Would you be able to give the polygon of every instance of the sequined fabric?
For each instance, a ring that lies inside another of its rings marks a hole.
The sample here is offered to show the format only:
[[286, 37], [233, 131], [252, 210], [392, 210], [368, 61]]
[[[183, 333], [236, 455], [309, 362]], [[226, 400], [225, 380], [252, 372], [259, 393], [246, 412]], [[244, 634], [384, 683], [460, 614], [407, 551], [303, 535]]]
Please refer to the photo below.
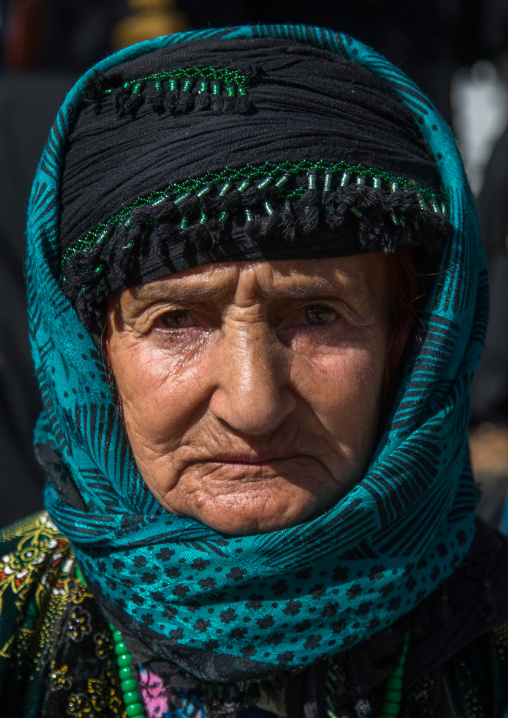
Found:
[[108, 625], [95, 600], [75, 576], [75, 558], [69, 543], [56, 529], [46, 513], [41, 512], [5, 530], [1, 533], [0, 594], [2, 617], [0, 624], [0, 685], [2, 701], [1, 717], [46, 718], [116, 718], [125, 716], [111, 634]]

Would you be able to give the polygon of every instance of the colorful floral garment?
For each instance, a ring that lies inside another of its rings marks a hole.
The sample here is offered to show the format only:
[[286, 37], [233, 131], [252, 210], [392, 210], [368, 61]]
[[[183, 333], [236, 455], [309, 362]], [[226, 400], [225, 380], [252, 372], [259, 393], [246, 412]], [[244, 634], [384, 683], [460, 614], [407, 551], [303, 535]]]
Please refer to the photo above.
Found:
[[[77, 577], [75, 558], [69, 543], [57, 530], [46, 513], [42, 512], [3, 530], [0, 536], [0, 603], [2, 611], [0, 626], [0, 683], [2, 718], [109, 718], [126, 716], [118, 676], [118, 669], [108, 622], [94, 598]], [[405, 691], [401, 718], [415, 718], [446, 715], [438, 708], [443, 700], [443, 675], [453, 704], [456, 718], [508, 718], [508, 621], [464, 648], [438, 672], [421, 677]], [[154, 672], [140, 666], [139, 682], [148, 718], [206, 718], [200, 697], [174, 689]], [[238, 712], [236, 718], [273, 718], [274, 714], [255, 706]]]

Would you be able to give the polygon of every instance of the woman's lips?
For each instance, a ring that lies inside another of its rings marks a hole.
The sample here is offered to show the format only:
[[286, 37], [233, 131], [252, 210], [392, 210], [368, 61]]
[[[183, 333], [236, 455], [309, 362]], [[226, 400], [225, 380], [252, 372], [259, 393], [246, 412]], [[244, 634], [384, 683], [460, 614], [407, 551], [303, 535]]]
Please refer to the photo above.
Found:
[[315, 471], [317, 462], [321, 473], [322, 467], [313, 457], [295, 453], [283, 456], [271, 454], [261, 455], [238, 455], [216, 456], [195, 462], [194, 466], [200, 473], [204, 471], [208, 476], [223, 480], [229, 478], [252, 478], [256, 480], [274, 478], [278, 476], [292, 479], [307, 477]]
[[265, 455], [239, 455], [216, 456], [197, 461], [189, 466], [189, 473], [194, 475], [194, 480], [201, 482], [206, 481], [208, 486], [216, 484], [222, 487], [227, 486], [229, 491], [245, 491], [245, 484], [272, 485], [274, 481], [280, 489], [280, 482], [289, 482], [294, 485], [299, 485], [307, 491], [312, 492], [316, 484], [323, 484], [329, 477], [329, 473], [319, 460], [314, 457], [297, 453], [282, 456], [269, 453]]
[[299, 454], [285, 454], [281, 455], [277, 454], [258, 454], [254, 455], [241, 454], [235, 455], [214, 456], [206, 459], [206, 463], [218, 464], [245, 465], [257, 466], [273, 464], [273, 463], [278, 462], [292, 460], [299, 458]]
[[206, 476], [208, 480], [216, 479], [221, 482], [241, 478], [258, 480], [262, 479], [285, 478], [289, 480], [310, 480], [317, 475], [321, 480], [324, 473], [329, 474], [328, 470], [318, 458], [310, 453], [306, 453], [288, 447], [283, 450], [274, 450], [247, 452], [226, 452], [209, 456], [200, 456], [187, 461], [184, 473], [191, 473], [201, 477]]

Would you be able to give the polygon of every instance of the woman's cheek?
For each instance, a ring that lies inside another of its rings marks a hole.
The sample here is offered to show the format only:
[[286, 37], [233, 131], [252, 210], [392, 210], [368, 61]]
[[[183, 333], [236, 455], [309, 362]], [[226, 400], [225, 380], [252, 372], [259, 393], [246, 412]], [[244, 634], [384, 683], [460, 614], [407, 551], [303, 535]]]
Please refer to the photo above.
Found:
[[[326, 342], [319, 338], [314, 340], [310, 337], [300, 337], [291, 344], [293, 359], [293, 366], [299, 365], [302, 380], [313, 377], [319, 381], [321, 376], [325, 382], [323, 388], [335, 385], [339, 386], [345, 383], [349, 386], [355, 385], [362, 379], [370, 379], [372, 373], [376, 374], [376, 367], [379, 357], [369, 343], [348, 338], [344, 338]], [[381, 363], [383, 354], [383, 347], [380, 347]]]
[[124, 416], [128, 432], [133, 431], [146, 433], [157, 444], [170, 442], [180, 435], [202, 403], [206, 393], [204, 378], [209, 374], [209, 365], [206, 352], [194, 350], [185, 352], [184, 356], [164, 349], [142, 346], [129, 353], [120, 377], [115, 372], [115, 378], [122, 398]]
[[377, 423], [380, 405], [384, 366], [384, 352], [381, 346], [378, 353], [370, 347], [349, 347], [327, 351], [317, 350], [311, 355], [299, 355], [298, 360], [293, 362], [293, 375], [300, 394], [304, 396], [316, 415], [332, 437], [349, 442], [362, 444], [366, 434]]

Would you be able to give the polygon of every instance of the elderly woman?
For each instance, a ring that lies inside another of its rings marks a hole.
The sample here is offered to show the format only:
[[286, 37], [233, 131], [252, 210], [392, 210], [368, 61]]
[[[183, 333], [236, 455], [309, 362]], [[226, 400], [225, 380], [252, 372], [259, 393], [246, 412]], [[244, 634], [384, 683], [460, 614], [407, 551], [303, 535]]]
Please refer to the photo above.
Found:
[[76, 84], [58, 115], [35, 180], [29, 211], [27, 277], [33, 355], [45, 407], [36, 430], [36, 451], [48, 477], [45, 512], [4, 531], [2, 542], [0, 665], [4, 716], [219, 716], [311, 718], [353, 716], [504, 716], [508, 708], [508, 551], [504, 540], [475, 521], [476, 493], [469, 466], [466, 434], [471, 379], [479, 358], [486, 319], [486, 279], [471, 197], [450, 132], [418, 89], [398, 70], [353, 39], [313, 27], [257, 26], [174, 35], [132, 47], [100, 63]]

